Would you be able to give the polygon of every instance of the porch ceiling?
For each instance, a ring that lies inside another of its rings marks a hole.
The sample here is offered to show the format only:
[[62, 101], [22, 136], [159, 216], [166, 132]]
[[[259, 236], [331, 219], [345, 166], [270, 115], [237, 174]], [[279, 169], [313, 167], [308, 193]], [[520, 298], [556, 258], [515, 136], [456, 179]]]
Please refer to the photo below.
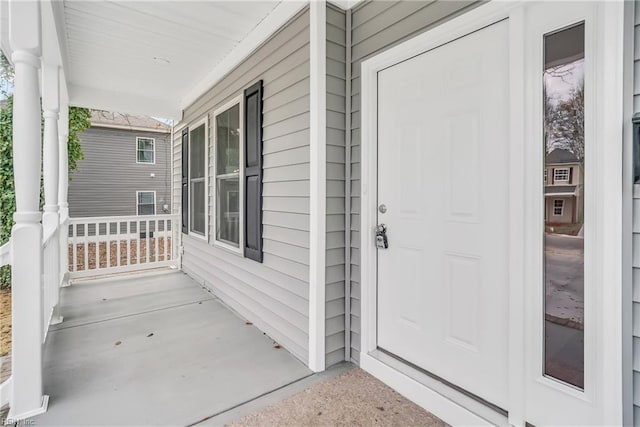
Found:
[[227, 72], [240, 60], [266, 38], [283, 22], [303, 6], [302, 2], [283, 2], [274, 0], [240, 1], [92, 1], [65, 0], [61, 2], [52, 2], [62, 62], [66, 77], [70, 104], [133, 113], [156, 115], [180, 119], [180, 111]]

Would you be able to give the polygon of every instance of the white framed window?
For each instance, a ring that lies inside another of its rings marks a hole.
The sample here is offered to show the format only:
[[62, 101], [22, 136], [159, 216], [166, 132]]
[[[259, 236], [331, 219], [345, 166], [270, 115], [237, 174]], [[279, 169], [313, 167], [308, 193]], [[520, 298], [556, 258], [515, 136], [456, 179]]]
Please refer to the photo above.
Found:
[[230, 250], [237, 253], [242, 254], [244, 239], [243, 233], [244, 225], [243, 213], [244, 209], [244, 195], [243, 170], [244, 158], [243, 148], [244, 144], [242, 132], [243, 114], [242, 96], [234, 99], [214, 112], [214, 132], [215, 138], [213, 148], [215, 190], [214, 205], [214, 244]]
[[155, 215], [155, 211], [156, 191], [136, 191], [137, 209], [137, 215]]
[[189, 136], [189, 234], [206, 239], [208, 223], [208, 200], [207, 179], [208, 175], [207, 171], [208, 165], [208, 115], [190, 127]]
[[569, 168], [556, 168], [554, 171], [554, 182], [563, 181], [568, 181], [569, 179]]
[[553, 211], [553, 215], [556, 216], [562, 216], [563, 214], [564, 204], [564, 200], [560, 199], [556, 199], [555, 201], [554, 199]]
[[146, 137], [136, 137], [136, 164], [155, 164], [155, 139]]

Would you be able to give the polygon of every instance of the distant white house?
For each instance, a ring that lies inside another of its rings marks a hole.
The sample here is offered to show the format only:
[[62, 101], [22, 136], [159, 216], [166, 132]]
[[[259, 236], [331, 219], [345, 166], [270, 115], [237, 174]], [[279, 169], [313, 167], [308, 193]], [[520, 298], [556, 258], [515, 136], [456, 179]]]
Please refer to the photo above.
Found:
[[558, 148], [553, 150], [546, 155], [546, 165], [544, 174], [545, 190], [545, 219], [547, 224], [577, 224], [581, 222], [583, 217], [583, 202], [584, 198], [583, 173], [579, 160], [574, 154], [567, 150]]
[[78, 169], [73, 173], [69, 186], [69, 208], [71, 217], [87, 217], [162, 214], [170, 212], [170, 189], [171, 130], [170, 126], [151, 117], [94, 110], [91, 116], [91, 127], [84, 131], [79, 136], [84, 155], [84, 159], [78, 161]]

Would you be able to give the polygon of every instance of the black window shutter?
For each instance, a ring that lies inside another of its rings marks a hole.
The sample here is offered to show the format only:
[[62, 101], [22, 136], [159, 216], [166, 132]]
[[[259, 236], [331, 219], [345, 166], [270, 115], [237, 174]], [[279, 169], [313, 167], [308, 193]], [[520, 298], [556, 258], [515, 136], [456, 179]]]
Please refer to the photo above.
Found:
[[572, 184], [573, 180], [573, 167], [569, 167], [569, 174], [568, 181], [569, 179], [569, 184]]
[[188, 128], [184, 128], [182, 132], [182, 197], [181, 195], [182, 203], [182, 233], [188, 233], [189, 207], [189, 143], [188, 139], [189, 137]]
[[245, 237], [244, 242], [244, 256], [261, 263], [263, 259], [262, 244], [262, 108], [263, 84], [262, 79], [244, 91], [244, 181], [245, 186], [244, 197], [244, 211], [245, 216], [244, 227]]
[[552, 168], [551, 171], [551, 184], [554, 184], [555, 182], [555, 168]]

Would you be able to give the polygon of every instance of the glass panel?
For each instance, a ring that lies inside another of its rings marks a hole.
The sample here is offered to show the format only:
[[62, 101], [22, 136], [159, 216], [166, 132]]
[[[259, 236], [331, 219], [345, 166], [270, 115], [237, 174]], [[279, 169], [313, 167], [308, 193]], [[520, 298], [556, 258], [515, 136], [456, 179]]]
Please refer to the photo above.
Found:
[[239, 112], [239, 105], [235, 105], [228, 110], [216, 116], [216, 124], [217, 134], [216, 145], [217, 165], [216, 174], [221, 175], [239, 172], [239, 137], [240, 133]]
[[204, 198], [205, 190], [204, 180], [191, 182], [191, 195], [190, 199], [191, 207], [190, 211], [191, 213], [191, 219], [190, 223], [191, 231], [193, 231], [205, 235], [205, 202]]
[[543, 173], [548, 177], [544, 184], [545, 206], [544, 270], [545, 284], [545, 335], [544, 350], [545, 356], [544, 371], [546, 375], [580, 388], [584, 388], [584, 167], [585, 148], [584, 130], [584, 23], [546, 35], [544, 41], [544, 129], [545, 169]]
[[153, 204], [154, 202], [154, 193], [152, 192], [139, 192], [138, 195], [138, 203], [141, 204]]
[[141, 150], [148, 150], [153, 151], [153, 147], [154, 141], [153, 139], [145, 138], [139, 138], [138, 141], [138, 149]]
[[138, 206], [138, 214], [141, 215], [152, 215], [155, 213], [154, 210], [154, 205], [152, 204], [142, 204]]
[[154, 163], [154, 140], [149, 138], [137, 138], [137, 161], [141, 163]]
[[216, 239], [222, 241], [232, 244], [239, 247], [239, 176], [231, 178], [222, 178], [218, 179], [217, 208], [217, 219], [216, 228], [217, 234]]
[[190, 131], [190, 173], [191, 178], [201, 178], [205, 176], [205, 127], [204, 124]]

